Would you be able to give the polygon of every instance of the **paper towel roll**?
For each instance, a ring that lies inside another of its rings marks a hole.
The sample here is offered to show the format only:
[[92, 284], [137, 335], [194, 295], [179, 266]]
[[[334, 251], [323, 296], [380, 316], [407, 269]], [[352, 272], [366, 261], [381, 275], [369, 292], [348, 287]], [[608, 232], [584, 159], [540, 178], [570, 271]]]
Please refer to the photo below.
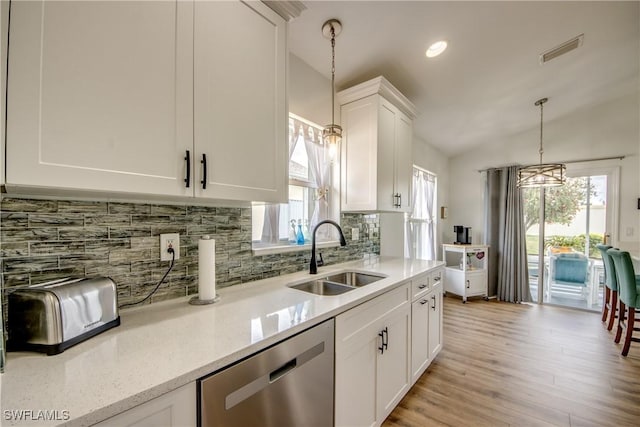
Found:
[[215, 270], [215, 240], [208, 237], [210, 236], [204, 236], [198, 241], [199, 261], [199, 267], [198, 298], [203, 301], [212, 300], [216, 297]]

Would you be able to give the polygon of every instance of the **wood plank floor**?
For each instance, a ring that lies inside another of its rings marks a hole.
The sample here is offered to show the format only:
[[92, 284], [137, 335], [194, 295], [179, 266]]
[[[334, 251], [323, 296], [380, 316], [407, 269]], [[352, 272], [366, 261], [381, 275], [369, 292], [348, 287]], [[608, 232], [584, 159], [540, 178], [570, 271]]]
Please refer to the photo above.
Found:
[[613, 343], [613, 333], [607, 331], [600, 321], [600, 314], [549, 306], [503, 303], [494, 301], [472, 300], [465, 305], [456, 297], [444, 297], [444, 346], [440, 354], [384, 423], [385, 427], [414, 426], [640, 426], [640, 343], [632, 343], [628, 358], [620, 356], [621, 346]]

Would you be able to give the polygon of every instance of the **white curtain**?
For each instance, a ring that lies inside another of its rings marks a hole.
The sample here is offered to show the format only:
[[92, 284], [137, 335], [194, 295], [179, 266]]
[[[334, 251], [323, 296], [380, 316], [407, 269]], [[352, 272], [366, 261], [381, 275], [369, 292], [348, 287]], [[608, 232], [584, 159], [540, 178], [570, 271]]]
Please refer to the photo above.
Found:
[[[309, 232], [321, 221], [329, 218], [329, 186], [331, 170], [331, 161], [329, 151], [322, 141], [321, 130], [290, 117], [289, 136], [289, 158], [290, 160], [297, 145], [303, 141], [309, 162], [309, 180], [312, 187], [310, 197], [314, 200], [313, 209], [310, 215]], [[265, 205], [264, 220], [261, 241], [268, 243], [279, 243], [279, 228], [281, 207], [287, 205], [273, 204]], [[328, 238], [331, 232], [331, 228], [327, 227], [318, 231], [318, 237]]]
[[[313, 211], [310, 217], [309, 231], [311, 232], [318, 223], [329, 218], [329, 203], [328, 205], [330, 169], [331, 164], [328, 150], [322, 142], [321, 133], [310, 127], [305, 133], [305, 145], [309, 161], [309, 168], [310, 180], [315, 189]], [[318, 230], [318, 235], [322, 237], [329, 237], [330, 228], [326, 227]]]
[[407, 246], [405, 251], [411, 259], [419, 259], [432, 260], [436, 259], [435, 240], [435, 217], [434, 212], [436, 192], [436, 177], [431, 173], [414, 168], [413, 176], [412, 209], [407, 222], [406, 237]]
[[[279, 228], [281, 204], [267, 204], [265, 206], [263, 228], [261, 238], [261, 242], [270, 243], [279, 243]], [[290, 159], [294, 151], [299, 134], [302, 130], [302, 124], [294, 120], [290, 119], [289, 136], [289, 154], [288, 158]]]

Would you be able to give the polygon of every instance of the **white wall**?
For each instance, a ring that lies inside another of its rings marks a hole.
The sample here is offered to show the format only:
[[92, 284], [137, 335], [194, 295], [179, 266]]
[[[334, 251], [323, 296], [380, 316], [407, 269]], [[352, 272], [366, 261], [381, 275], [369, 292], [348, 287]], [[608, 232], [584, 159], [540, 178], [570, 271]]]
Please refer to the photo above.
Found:
[[[544, 124], [544, 162], [568, 161], [622, 155], [626, 155], [625, 159], [602, 162], [597, 166], [620, 165], [620, 206], [618, 229], [613, 231], [614, 243], [625, 249], [640, 250], [640, 212], [637, 208], [637, 200], [640, 196], [640, 96], [637, 91], [624, 97], [613, 100], [601, 105], [589, 106], [568, 116]], [[530, 164], [538, 162], [539, 126], [529, 131], [506, 139], [492, 141], [483, 146], [454, 157], [450, 161], [450, 223], [460, 224], [473, 227], [473, 242], [481, 242], [484, 238], [483, 211], [484, 174], [478, 173], [479, 169], [517, 164]], [[444, 237], [453, 236], [453, 232], [445, 230]], [[626, 231], [633, 228], [633, 236], [628, 236]], [[552, 98], [545, 111], [552, 109]], [[535, 118], [536, 111], [532, 109], [532, 114]]]
[[289, 53], [289, 111], [322, 126], [330, 123], [331, 119], [331, 81], [316, 71], [295, 55]]

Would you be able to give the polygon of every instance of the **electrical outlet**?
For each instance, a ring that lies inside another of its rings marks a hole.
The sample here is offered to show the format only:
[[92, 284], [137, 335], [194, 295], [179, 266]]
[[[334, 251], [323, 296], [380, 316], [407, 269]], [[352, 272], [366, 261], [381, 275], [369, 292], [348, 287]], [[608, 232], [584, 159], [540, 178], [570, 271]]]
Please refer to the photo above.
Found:
[[170, 233], [166, 234], [160, 234], [160, 261], [171, 261], [173, 258], [172, 254], [167, 251], [170, 247], [174, 250], [175, 260], [178, 260], [180, 257], [180, 238], [178, 233]]
[[351, 231], [352, 236], [352, 240], [355, 241], [359, 240], [359, 228], [352, 228]]

